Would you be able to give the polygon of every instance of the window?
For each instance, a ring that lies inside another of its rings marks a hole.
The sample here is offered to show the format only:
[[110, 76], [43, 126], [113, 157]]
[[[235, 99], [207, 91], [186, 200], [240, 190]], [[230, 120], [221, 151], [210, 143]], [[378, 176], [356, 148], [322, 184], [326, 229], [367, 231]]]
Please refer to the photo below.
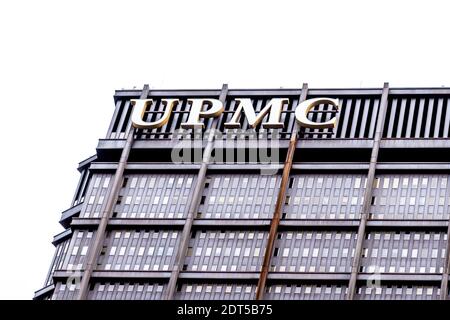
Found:
[[408, 256], [408, 249], [402, 249], [402, 256], [401, 254], [402, 258], [407, 258]]
[[309, 255], [309, 248], [304, 248], [302, 253], [302, 257], [308, 257]]
[[314, 248], [313, 251], [312, 256], [314, 257], [318, 257], [319, 253], [319, 249], [318, 248]]
[[396, 176], [393, 180], [392, 188], [393, 187], [395, 189], [397, 189], [399, 185], [399, 178], [397, 177]]
[[85, 256], [88, 250], [88, 246], [83, 246], [81, 253], [82, 256]]

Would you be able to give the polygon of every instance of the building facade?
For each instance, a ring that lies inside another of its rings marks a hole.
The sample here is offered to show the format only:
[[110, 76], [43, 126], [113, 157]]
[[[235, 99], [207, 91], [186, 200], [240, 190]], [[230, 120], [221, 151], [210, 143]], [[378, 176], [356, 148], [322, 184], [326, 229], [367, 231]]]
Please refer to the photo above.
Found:
[[[60, 223], [66, 229], [54, 237], [55, 254], [43, 287], [35, 293], [35, 299], [355, 299], [448, 299], [450, 187], [450, 88], [391, 88], [386, 84], [380, 89], [312, 89], [305, 85], [298, 89], [233, 90], [224, 85], [220, 90], [149, 90], [147, 85], [141, 90], [119, 90], [114, 94], [115, 108], [106, 137], [99, 140], [96, 154], [79, 164], [80, 179], [70, 208], [62, 212]], [[279, 128], [263, 128], [269, 113], [252, 129], [244, 115], [240, 117], [240, 129], [225, 128], [237, 109], [236, 99], [250, 99], [257, 115], [273, 98], [283, 98]], [[191, 99], [205, 99], [204, 109], [208, 107], [207, 99], [217, 99], [223, 103], [224, 111], [217, 115], [199, 119], [205, 124], [203, 129], [179, 129], [188, 120], [193, 104]], [[295, 118], [295, 107], [303, 101], [321, 97], [339, 100], [338, 109], [327, 103], [318, 104], [308, 112], [308, 119], [317, 123], [337, 119], [334, 128], [312, 128], [300, 126]], [[163, 117], [168, 105], [162, 99], [177, 99], [166, 123], [154, 129], [136, 128], [132, 123], [133, 99], [152, 99], [141, 118], [150, 123]]]

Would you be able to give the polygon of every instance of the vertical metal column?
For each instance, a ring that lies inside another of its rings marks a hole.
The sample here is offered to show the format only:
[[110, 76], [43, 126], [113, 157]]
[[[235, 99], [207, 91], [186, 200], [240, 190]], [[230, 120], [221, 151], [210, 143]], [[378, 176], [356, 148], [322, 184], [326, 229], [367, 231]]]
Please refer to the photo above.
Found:
[[[107, 226], [113, 212], [123, 180], [123, 175], [134, 140], [134, 135], [135, 131], [132, 126], [127, 134], [127, 139], [120, 158], [109, 193], [107, 195], [107, 199], [104, 211], [102, 213], [101, 219], [96, 233], [95, 238], [88, 255], [85, 269], [81, 280], [79, 293], [77, 299], [80, 300], [85, 300], [87, 297], [89, 289], [89, 282], [94, 269], [103, 246]], [[149, 85], [144, 85], [140, 98], [141, 99], [147, 99], [149, 92]]]
[[[186, 252], [188, 246], [191, 233], [192, 225], [199, 207], [204, 188], [207, 169], [211, 158], [211, 154], [214, 145], [215, 131], [217, 128], [219, 118], [215, 118], [212, 123], [206, 146], [203, 153], [201, 167], [200, 167], [196, 183], [194, 189], [192, 199], [189, 206], [188, 212], [181, 236], [180, 244], [179, 244], [174, 264], [169, 280], [167, 288], [162, 299], [167, 300], [173, 300], [177, 284], [178, 277], [184, 263]], [[228, 84], [223, 84], [220, 95], [219, 100], [225, 105], [228, 92]]]
[[365, 235], [366, 223], [370, 212], [372, 197], [372, 193], [375, 174], [379, 150], [383, 132], [388, 101], [389, 85], [388, 83], [384, 83], [376, 127], [369, 166], [368, 174], [366, 184], [360, 221], [357, 237], [357, 241], [353, 260], [347, 295], [347, 300], [353, 300], [355, 295], [358, 272], [361, 260], [363, 243]]
[[450, 267], [450, 219], [448, 222], [447, 240], [446, 249], [445, 263], [444, 261], [444, 268], [441, 282], [440, 297], [441, 300], [448, 300], [448, 286]]
[[[270, 226], [269, 236], [267, 242], [264, 258], [256, 290], [256, 300], [260, 300], [263, 299], [267, 279], [270, 266], [271, 259], [273, 252], [274, 243], [276, 238], [277, 232], [281, 217], [281, 213], [285, 199], [285, 195], [292, 166], [293, 158], [297, 143], [298, 135], [298, 126], [296, 121], [295, 121], [288, 148], [286, 158], [284, 165], [280, 187], [278, 194], [274, 212]], [[299, 103], [303, 102], [307, 98], [308, 85], [304, 82], [299, 99]]]

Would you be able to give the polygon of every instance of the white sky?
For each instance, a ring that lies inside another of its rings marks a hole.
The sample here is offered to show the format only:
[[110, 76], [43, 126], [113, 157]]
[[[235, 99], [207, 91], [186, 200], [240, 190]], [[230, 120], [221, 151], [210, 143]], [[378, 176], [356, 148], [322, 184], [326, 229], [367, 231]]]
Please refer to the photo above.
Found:
[[443, 1], [374, 1], [370, 3], [361, 1], [240, 1], [96, 1], [0, 1], [0, 157], [0, 299], [31, 299], [35, 290], [42, 287], [54, 250], [50, 239], [64, 229], [58, 223], [61, 212], [69, 207], [78, 180], [77, 163], [95, 153], [97, 139], [104, 137], [114, 108], [113, 95], [115, 89], [141, 87], [148, 82], [152, 88], [220, 88], [225, 81], [232, 88], [257, 88], [300, 87], [304, 81], [312, 87], [381, 87], [385, 80], [393, 86], [450, 86], [450, 7]]

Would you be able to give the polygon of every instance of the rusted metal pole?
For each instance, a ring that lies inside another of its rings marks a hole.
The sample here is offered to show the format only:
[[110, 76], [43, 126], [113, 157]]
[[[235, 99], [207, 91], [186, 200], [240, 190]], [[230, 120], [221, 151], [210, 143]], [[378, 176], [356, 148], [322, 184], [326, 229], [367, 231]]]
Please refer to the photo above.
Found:
[[[256, 300], [260, 300], [264, 298], [264, 293], [270, 265], [271, 258], [273, 253], [273, 249], [281, 216], [286, 191], [292, 166], [293, 157], [296, 149], [298, 132], [298, 127], [295, 121], [291, 136], [284, 165], [280, 187], [277, 197], [274, 213], [271, 221], [269, 234], [268, 238], [262, 266], [256, 290]], [[299, 100], [299, 103], [305, 101], [307, 96], [308, 86], [305, 82], [302, 88]]]
[[[78, 296], [76, 300], [83, 300], [87, 299], [89, 288], [89, 282], [97, 262], [99, 256], [103, 246], [106, 232], [106, 229], [113, 212], [123, 180], [123, 175], [128, 159], [134, 140], [134, 129], [132, 126], [127, 134], [127, 139], [124, 147], [116, 170], [111, 188], [107, 196], [106, 204], [102, 214], [98, 228], [95, 235], [95, 238], [88, 255], [86, 265], [82, 277]], [[149, 85], [144, 85], [140, 98], [145, 100], [148, 96], [149, 92]]]

